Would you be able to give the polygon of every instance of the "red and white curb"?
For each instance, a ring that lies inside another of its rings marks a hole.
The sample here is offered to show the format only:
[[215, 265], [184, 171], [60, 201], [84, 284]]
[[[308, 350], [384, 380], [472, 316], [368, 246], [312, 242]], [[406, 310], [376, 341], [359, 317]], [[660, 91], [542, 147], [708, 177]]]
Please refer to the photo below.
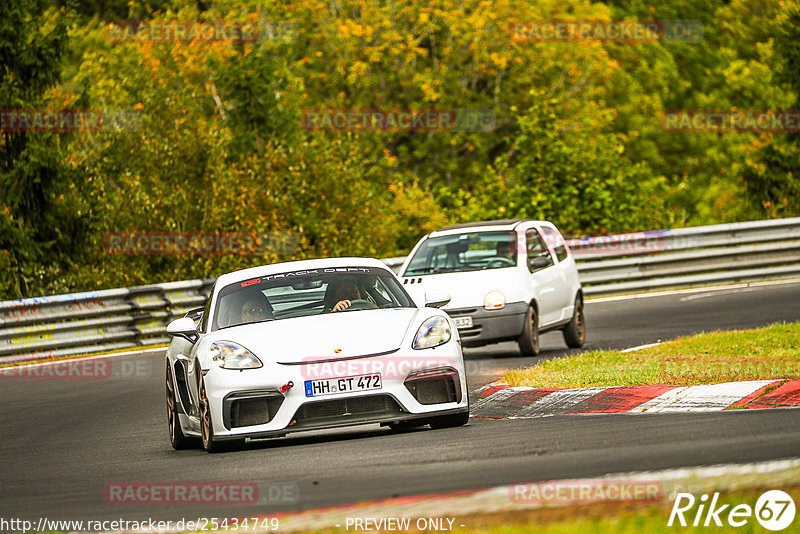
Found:
[[678, 492], [691, 491], [697, 493], [800, 484], [800, 459], [786, 459], [748, 464], [732, 464], [672, 469], [657, 471], [609, 474], [598, 478], [588, 479], [523, 482], [474, 490], [465, 490], [442, 494], [410, 496], [300, 512], [286, 513], [262, 517], [279, 518], [279, 532], [293, 532], [326, 529], [342, 531], [397, 531], [469, 529], [470, 515], [606, 502], [623, 501], [668, 502], [674, 500]]
[[672, 413], [720, 411], [731, 408], [759, 409], [800, 406], [800, 380], [762, 380], [691, 386], [658, 385], [579, 388], [570, 389], [550, 388], [513, 387], [498, 381], [478, 389], [478, 398], [471, 406], [471, 417], [502, 418], [529, 418], [568, 414], [633, 413]]

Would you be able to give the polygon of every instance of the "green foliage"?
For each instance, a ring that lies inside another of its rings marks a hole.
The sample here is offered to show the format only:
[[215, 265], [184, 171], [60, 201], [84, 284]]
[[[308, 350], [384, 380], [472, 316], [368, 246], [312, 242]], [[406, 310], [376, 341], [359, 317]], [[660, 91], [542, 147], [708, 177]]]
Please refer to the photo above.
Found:
[[[53, 3], [8, 0], [0, 26], [0, 109], [71, 108], [126, 112], [132, 120], [122, 126], [67, 134], [3, 132], [0, 148], [0, 298], [218, 275], [229, 270], [288, 259], [340, 255], [387, 256], [405, 254], [422, 234], [452, 222], [509, 217], [546, 218], [572, 233], [639, 230], [798, 214], [798, 136], [781, 134], [664, 132], [663, 110], [797, 109], [800, 92], [800, 3], [762, 0], [683, 0], [592, 3], [587, 0], [436, 0], [432, 2], [319, 1], [74, 0], [69, 9], [44, 8]], [[508, 31], [513, 22], [552, 19], [611, 20], [694, 19], [704, 25], [700, 40], [641, 42], [519, 42]], [[300, 124], [305, 111], [328, 110], [480, 110], [495, 117], [478, 128], [449, 131], [310, 131]], [[253, 254], [125, 256], [104, 251], [105, 235], [116, 232], [233, 232], [257, 235], [263, 245]], [[189, 23], [227, 24], [258, 31], [259, 39], [111, 39], [108, 21], [127, 18], [155, 27]]]
[[[39, 290], [48, 278], [59, 273], [60, 262], [52, 261], [69, 250], [71, 239], [79, 243], [85, 230], [78, 216], [61, 202], [69, 172], [64, 163], [65, 155], [57, 137], [49, 133], [9, 130], [0, 131], [0, 263], [3, 267], [3, 282], [0, 295], [11, 296]], [[3, 2], [3, 14], [0, 25], [0, 111], [43, 109], [45, 101], [45, 92], [58, 81], [61, 68], [60, 59], [65, 50], [67, 19], [64, 12], [45, 8], [45, 1], [7, 0]]]

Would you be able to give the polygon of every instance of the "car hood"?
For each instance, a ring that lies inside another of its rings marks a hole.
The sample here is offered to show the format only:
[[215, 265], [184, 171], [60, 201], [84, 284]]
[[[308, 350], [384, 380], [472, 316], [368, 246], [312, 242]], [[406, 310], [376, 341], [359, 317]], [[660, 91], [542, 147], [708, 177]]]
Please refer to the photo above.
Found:
[[422, 310], [417, 308], [401, 308], [399, 309], [361, 310], [349, 312], [328, 313], [319, 315], [284, 319], [223, 329], [216, 332], [215, 339], [233, 341], [241, 344], [260, 358], [266, 358], [278, 363], [289, 364], [316, 361], [323, 361], [395, 351], [400, 348], [407, 334], [413, 336], [418, 328], [416, 317]]
[[516, 302], [525, 300], [521, 295], [518, 270], [513, 268], [508, 268], [452, 273], [433, 274], [431, 275], [402, 277], [403, 286], [415, 300], [422, 305], [425, 301], [425, 291], [433, 289], [444, 291], [451, 295], [451, 301], [442, 309], [446, 310], [471, 307], [481, 307], [484, 303], [484, 298], [489, 291], [500, 290], [506, 295], [507, 302]]

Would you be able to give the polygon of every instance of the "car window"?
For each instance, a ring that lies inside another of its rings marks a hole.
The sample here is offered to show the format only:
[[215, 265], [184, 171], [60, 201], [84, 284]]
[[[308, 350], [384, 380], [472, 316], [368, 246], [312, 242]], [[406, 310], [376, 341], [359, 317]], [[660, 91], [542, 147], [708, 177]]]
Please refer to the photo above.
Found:
[[513, 267], [517, 265], [517, 237], [514, 231], [500, 231], [496, 232], [471, 232], [460, 234], [428, 238], [417, 248], [403, 276], [412, 276], [452, 272], [463, 272], [490, 269]]
[[220, 290], [214, 314], [213, 330], [251, 323], [330, 313], [337, 302], [345, 298], [355, 303], [350, 311], [366, 309], [415, 307], [412, 300], [393, 275], [385, 269], [377, 268], [345, 267], [347, 268], [314, 269], [264, 276], [231, 284]]
[[211, 304], [214, 293], [215, 286], [212, 286], [209, 295], [204, 304], [204, 308], [199, 328], [200, 332], [208, 332], [207, 328], [210, 316], [211, 316]]
[[530, 272], [532, 272], [547, 267], [535, 267], [533, 264], [535, 259], [539, 257], [544, 257], [550, 260], [550, 266], [554, 263], [551, 255], [544, 241], [535, 228], [531, 228], [526, 231], [527, 266]]
[[560, 262], [565, 260], [569, 254], [567, 247], [566, 249], [565, 241], [561, 234], [557, 231], [549, 227], [544, 226], [542, 229], [546, 243], [550, 244], [554, 250], [559, 261]]

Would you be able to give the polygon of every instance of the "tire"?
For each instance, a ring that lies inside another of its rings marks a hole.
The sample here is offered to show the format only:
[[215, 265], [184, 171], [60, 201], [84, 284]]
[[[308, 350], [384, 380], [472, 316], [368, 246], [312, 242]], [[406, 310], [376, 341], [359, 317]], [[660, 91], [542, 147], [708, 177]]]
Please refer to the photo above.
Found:
[[568, 324], [563, 330], [563, 335], [566, 345], [571, 348], [582, 348], [585, 342], [585, 318], [583, 306], [583, 302], [580, 296], [576, 296], [575, 303], [575, 309], [572, 320]]
[[530, 306], [527, 311], [524, 322], [523, 331], [518, 340], [518, 345], [522, 356], [530, 357], [538, 355], [540, 350], [539, 332], [538, 325], [538, 316], [534, 307]]
[[215, 440], [213, 434], [213, 427], [209, 405], [204, 382], [201, 377], [199, 385], [199, 399], [201, 431], [202, 438], [201, 440], [203, 448], [210, 453], [225, 452], [235, 450], [244, 446], [244, 439], [224, 440]]
[[463, 413], [434, 417], [429, 422], [432, 429], [441, 429], [462, 426], [468, 423], [469, 419], [469, 412], [461, 412]]
[[181, 450], [197, 448], [201, 442], [198, 439], [185, 436], [180, 425], [176, 401], [176, 394], [172, 375], [171, 366], [167, 363], [166, 372], [166, 401], [167, 409], [168, 427], [171, 445], [176, 450]]

